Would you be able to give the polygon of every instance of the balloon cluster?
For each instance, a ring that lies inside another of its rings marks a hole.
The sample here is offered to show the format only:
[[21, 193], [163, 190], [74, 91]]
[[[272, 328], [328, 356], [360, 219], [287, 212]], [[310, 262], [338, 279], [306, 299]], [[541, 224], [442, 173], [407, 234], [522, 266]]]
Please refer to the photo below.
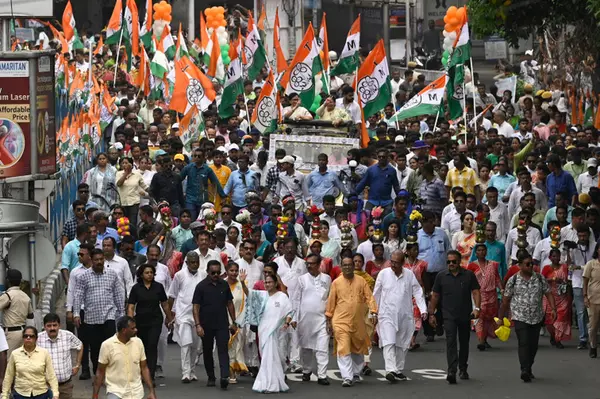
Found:
[[451, 50], [460, 32], [460, 29], [466, 21], [467, 15], [467, 9], [463, 7], [458, 8], [454, 6], [448, 7], [448, 9], [444, 19], [445, 24], [443, 33], [444, 37], [443, 47], [444, 51], [442, 55], [442, 63], [445, 67], [447, 65]]
[[120, 237], [131, 235], [130, 228], [130, 222], [128, 218], [127, 217], [123, 217], [118, 219], [117, 220], [117, 231]]
[[319, 216], [324, 212], [324, 210], [319, 208], [315, 205], [313, 205], [305, 212], [308, 216], [313, 218], [312, 225], [312, 231], [311, 238], [314, 239], [319, 239], [320, 237], [320, 231], [321, 225]]
[[222, 6], [217, 7], [211, 7], [204, 10], [204, 13], [206, 17], [206, 22], [210, 36], [215, 30], [223, 62], [226, 66], [230, 63], [229, 50], [229, 39], [227, 31], [225, 27], [227, 25], [224, 14], [225, 10]]
[[153, 17], [154, 21], [152, 29], [157, 37], [161, 37], [165, 27], [167, 25], [171, 22], [172, 18], [171, 14], [172, 6], [163, 0], [153, 5]]
[[373, 219], [373, 225], [375, 229], [374, 233], [372, 238], [374, 243], [379, 243], [383, 242], [385, 234], [382, 228], [383, 207], [379, 206], [372, 209], [371, 215]]
[[205, 221], [205, 225], [208, 232], [213, 232], [216, 224], [217, 215], [215, 210], [213, 209], [215, 208], [208, 208], [203, 210], [203, 216]]
[[285, 216], [281, 216], [277, 218], [278, 223], [277, 226], [277, 230], [276, 234], [277, 240], [280, 244], [288, 235], [288, 223], [290, 222], [290, 218]]

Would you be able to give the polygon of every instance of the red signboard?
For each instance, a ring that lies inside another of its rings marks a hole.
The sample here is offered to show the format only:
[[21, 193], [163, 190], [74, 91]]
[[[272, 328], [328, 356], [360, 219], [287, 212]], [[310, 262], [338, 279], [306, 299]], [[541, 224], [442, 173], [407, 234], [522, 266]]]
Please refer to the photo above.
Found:
[[31, 72], [29, 66], [29, 59], [0, 59], [0, 178], [28, 175], [32, 173], [30, 160], [31, 156], [30, 129], [30, 106], [29, 77]]

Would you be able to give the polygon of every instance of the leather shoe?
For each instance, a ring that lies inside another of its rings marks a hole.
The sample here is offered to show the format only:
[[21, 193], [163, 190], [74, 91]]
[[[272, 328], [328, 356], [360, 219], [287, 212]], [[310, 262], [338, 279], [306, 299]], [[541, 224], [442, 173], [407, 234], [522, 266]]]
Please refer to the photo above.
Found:
[[82, 371], [79, 377], [79, 380], [87, 380], [91, 379], [91, 376], [89, 371]]
[[459, 372], [459, 378], [462, 380], [467, 380], [469, 379], [469, 375], [467, 371], [465, 370]]
[[531, 382], [531, 375], [526, 371], [522, 371], [521, 374], [521, 379], [526, 383], [527, 383]]
[[208, 379], [207, 383], [207, 387], [215, 387], [216, 385], [216, 380], [214, 379]]
[[328, 379], [329, 378], [319, 378], [318, 380], [318, 384], [320, 385], [324, 385], [326, 386], [330, 385], [330, 383]]
[[446, 380], [447, 380], [449, 384], [456, 384], [456, 374], [452, 373], [449, 373], [447, 376]]
[[226, 390], [229, 384], [229, 379], [227, 378], [221, 378], [220, 381], [220, 387], [222, 390]]
[[302, 381], [305, 382], [309, 382], [311, 378], [311, 373], [303, 373], [302, 376]]

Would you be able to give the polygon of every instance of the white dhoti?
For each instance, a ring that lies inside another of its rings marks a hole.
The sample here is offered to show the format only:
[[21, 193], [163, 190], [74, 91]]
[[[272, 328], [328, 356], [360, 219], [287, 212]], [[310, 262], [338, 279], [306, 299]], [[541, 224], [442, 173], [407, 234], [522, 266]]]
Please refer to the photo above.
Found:
[[188, 323], [181, 324], [176, 324], [174, 331], [173, 339], [180, 345], [181, 351], [181, 362], [182, 378], [197, 379], [195, 372], [195, 368], [196, 356], [200, 340], [194, 331], [193, 325]]
[[303, 374], [313, 373], [316, 374], [319, 379], [323, 379], [327, 377], [327, 370], [329, 359], [328, 352], [326, 351], [314, 350], [306, 348], [301, 348], [301, 359]]
[[343, 380], [352, 380], [354, 376], [359, 376], [363, 368], [364, 364], [364, 355], [352, 353], [353, 354], [342, 356], [337, 355], [337, 361], [341, 376]]
[[166, 354], [167, 350], [168, 342], [168, 338], [169, 332], [165, 325], [163, 324], [161, 332], [159, 339], [157, 351], [157, 365], [162, 367], [165, 363]]
[[301, 362], [300, 361], [300, 350], [297, 330], [290, 328], [288, 335], [289, 343], [287, 352], [289, 360], [290, 368], [300, 367]]
[[383, 347], [383, 356], [385, 364], [385, 369], [386, 373], [402, 373], [404, 369], [406, 356], [408, 349], [400, 347], [394, 344], [390, 344]]

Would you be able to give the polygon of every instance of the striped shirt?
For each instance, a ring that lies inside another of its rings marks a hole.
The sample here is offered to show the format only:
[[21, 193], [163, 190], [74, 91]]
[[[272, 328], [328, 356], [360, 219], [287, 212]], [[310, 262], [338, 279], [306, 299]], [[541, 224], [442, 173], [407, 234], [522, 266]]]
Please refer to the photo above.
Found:
[[82, 342], [72, 333], [65, 330], [59, 329], [56, 339], [52, 340], [44, 330], [38, 335], [37, 345], [47, 350], [50, 354], [55, 373], [59, 383], [63, 383], [71, 379], [73, 366], [72, 361], [71, 351], [75, 350], [79, 351], [82, 346]]
[[439, 215], [441, 215], [443, 209], [447, 202], [448, 198], [447, 191], [441, 179], [436, 177], [431, 181], [423, 180], [420, 186], [418, 194], [419, 198], [424, 201], [423, 210], [427, 210]]
[[125, 291], [123, 285], [114, 270], [105, 268], [101, 273], [94, 272], [91, 268], [82, 274], [75, 290], [73, 309], [80, 309], [83, 304], [85, 307], [85, 320], [82, 320], [87, 324], [96, 325], [103, 324], [108, 320], [114, 320], [124, 314], [125, 308]]

